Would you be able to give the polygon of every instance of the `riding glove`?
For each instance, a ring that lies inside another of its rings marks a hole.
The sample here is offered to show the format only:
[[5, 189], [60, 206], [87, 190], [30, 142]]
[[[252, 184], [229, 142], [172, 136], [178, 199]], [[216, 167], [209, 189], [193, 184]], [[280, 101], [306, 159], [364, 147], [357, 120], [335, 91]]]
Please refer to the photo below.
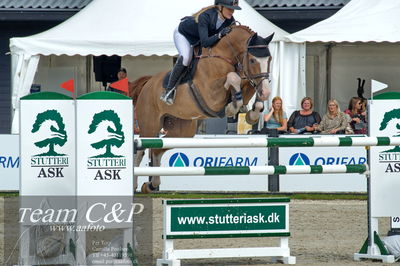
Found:
[[224, 28], [220, 31], [218, 36], [219, 38], [220, 39], [226, 35], [231, 31], [231, 28], [230, 27], [226, 27]]

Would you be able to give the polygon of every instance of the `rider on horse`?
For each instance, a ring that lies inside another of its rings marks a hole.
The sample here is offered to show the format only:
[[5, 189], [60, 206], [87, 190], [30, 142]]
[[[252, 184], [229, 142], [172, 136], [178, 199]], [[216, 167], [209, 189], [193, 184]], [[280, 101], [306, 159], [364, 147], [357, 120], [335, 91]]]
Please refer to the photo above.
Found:
[[204, 48], [210, 47], [217, 43], [220, 39], [231, 31], [230, 25], [235, 22], [233, 15], [234, 10], [239, 10], [241, 9], [238, 4], [238, 0], [215, 0], [215, 5], [210, 6], [202, 9], [192, 16], [184, 17], [174, 32], [174, 41], [179, 53], [179, 56], [173, 69], [171, 72], [168, 84], [160, 98], [164, 102], [169, 105], [173, 104], [175, 91], [175, 87], [180, 77], [191, 61], [193, 53], [193, 47], [200, 44]]

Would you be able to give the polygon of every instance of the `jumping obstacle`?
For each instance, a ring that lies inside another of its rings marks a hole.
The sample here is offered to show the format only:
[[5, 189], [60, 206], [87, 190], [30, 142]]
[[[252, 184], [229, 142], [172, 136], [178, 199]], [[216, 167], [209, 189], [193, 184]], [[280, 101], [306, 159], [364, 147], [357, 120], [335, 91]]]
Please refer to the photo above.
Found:
[[[184, 229], [173, 229], [172, 224], [177, 225], [177, 217], [171, 214], [173, 208], [182, 207], [185, 203], [190, 211], [186, 213], [186, 218], [200, 213], [206, 209], [215, 210], [215, 206], [207, 204], [213, 201], [202, 200], [198, 201], [164, 201], [164, 212], [163, 235], [164, 241], [163, 258], [156, 261], [158, 265], [179, 266], [181, 259], [252, 257], [270, 257], [281, 260], [286, 264], [292, 264], [296, 263], [296, 257], [290, 256], [289, 239], [290, 234], [288, 231], [257, 235], [267, 237], [279, 237], [280, 243], [279, 247], [235, 248], [205, 249], [192, 249], [178, 250], [174, 249], [173, 239], [183, 239], [225, 237], [249, 237], [254, 235], [243, 231], [237, 234], [223, 235], [207, 232]], [[395, 139], [385, 138], [356, 138], [347, 137], [341, 138], [329, 137], [321, 138], [292, 138], [288, 139], [272, 138], [263, 139], [259, 138], [233, 139], [187, 139], [183, 138], [159, 139], [136, 139], [136, 148], [193, 148], [254, 147], [273, 147], [280, 146], [284, 147], [315, 146], [345, 146], [386, 145], [390, 143], [400, 143], [400, 138]], [[341, 173], [356, 173], [363, 174], [368, 171], [368, 165], [358, 164], [356, 165], [322, 165], [276, 166], [210, 167], [134, 167], [134, 174], [140, 176], [191, 176], [214, 175], [264, 175], [277, 174], [318, 174]], [[289, 221], [289, 213], [285, 217]], [[195, 211], [191, 204], [197, 207]], [[179, 206], [169, 206], [175, 204]]]
[[[133, 126], [132, 98], [113, 92], [94, 92], [82, 95], [76, 99], [54, 92], [41, 92], [28, 95], [21, 99], [20, 126], [21, 131], [20, 138], [21, 158], [20, 177], [20, 210], [33, 210], [32, 213], [41, 213], [31, 220], [30, 215], [20, 216], [25, 219], [20, 221], [21, 233], [19, 265], [88, 265], [86, 250], [97, 253], [92, 257], [103, 258], [102, 264], [125, 265], [135, 260], [133, 249], [133, 222], [121, 219], [101, 220], [117, 206], [125, 211], [132, 209], [133, 195], [133, 180], [131, 174], [133, 170]], [[115, 251], [109, 250], [107, 258], [101, 257], [100, 246], [94, 243], [86, 244], [86, 232], [100, 231], [109, 229], [121, 229], [122, 236], [121, 256], [117, 257]], [[96, 207], [96, 220], [90, 220], [89, 213]], [[51, 226], [55, 228], [53, 236]], [[57, 219], [52, 214], [58, 213]], [[75, 213], [72, 217], [67, 213]], [[102, 208], [97, 208], [99, 202]]]
[[349, 146], [395, 146], [400, 145], [400, 137], [309, 137], [307, 138], [231, 138], [209, 139], [177, 138], [140, 138], [135, 140], [135, 144], [137, 149], [154, 148], [160, 148], [164, 149], [175, 148], [211, 148], [254, 147], [252, 148], [261, 147], [326, 147]]
[[[367, 147], [372, 146], [400, 146], [400, 137], [310, 137], [308, 138], [250, 138], [230, 139], [226, 138], [216, 139], [203, 139], [169, 138], [160, 139], [152, 138], [144, 138], [135, 140], [136, 149], [153, 148], [169, 149], [172, 148], [221, 148], [244, 147], [262, 148], [273, 147], [328, 147], [363, 146]], [[369, 183], [371, 178], [368, 165], [307, 165], [305, 166], [261, 166], [239, 167], [162, 167], [142, 168], [138, 167], [134, 168], [134, 175], [188, 176], [193, 175], [259, 175], [282, 174], [314, 174], [337, 173], [356, 173], [365, 174]], [[354, 253], [354, 259], [359, 260], [363, 258], [378, 259], [388, 263], [394, 262], [394, 256], [389, 254], [379, 239], [377, 222], [376, 218], [371, 216], [371, 212], [369, 209], [369, 222], [368, 239], [363, 246], [359, 253]], [[179, 258], [191, 258], [189, 254], [185, 254], [186, 250], [184, 250], [180, 253], [174, 253], [173, 245], [169, 242], [165, 242], [164, 247], [163, 259], [158, 261], [158, 265], [162, 265], [165, 263], [169, 265], [180, 265]], [[370, 207], [370, 185], [368, 185], [369, 196], [368, 204]], [[288, 260], [284, 260], [285, 264], [293, 262]], [[180, 254], [178, 257], [170, 254]], [[194, 258], [198, 258], [193, 254]]]
[[[362, 168], [358, 165], [347, 166], [354, 170], [358, 169], [360, 173], [364, 173], [367, 179], [368, 203], [368, 237], [361, 249], [358, 253], [354, 253], [354, 260], [369, 259], [380, 260], [387, 263], [395, 262], [394, 256], [389, 254], [379, 237], [378, 230], [378, 217], [398, 216], [400, 212], [399, 204], [400, 196], [397, 190], [400, 185], [400, 180], [397, 175], [400, 163], [400, 140], [397, 121], [400, 113], [400, 93], [384, 93], [368, 102], [368, 124], [369, 134], [374, 137], [324, 137], [302, 138], [257, 138], [229, 139], [225, 138], [217, 139], [187, 139], [169, 138], [159, 139], [149, 138], [135, 140], [135, 149], [153, 148], [160, 149], [183, 148], [225, 148], [248, 147], [326, 147], [353, 146], [365, 146], [367, 151], [367, 165]], [[313, 174], [313, 166], [308, 166], [307, 170], [294, 166], [290, 168], [286, 166], [274, 166], [276, 167], [246, 168], [198, 168], [183, 167], [171, 171], [165, 168], [147, 169], [134, 169], [135, 175], [155, 173], [159, 175], [175, 175], [179, 174], [190, 175], [229, 174], [257, 174], [278, 173], [280, 168], [286, 174], [302, 173]], [[164, 244], [163, 260], [156, 264], [180, 265], [179, 261], [174, 261], [173, 250], [173, 245]], [[331, 174], [344, 169], [335, 166], [330, 169]], [[319, 171], [324, 171], [324, 166], [320, 166]], [[169, 223], [174, 222], [170, 216]], [[185, 258], [190, 258], [190, 253], [187, 257], [182, 253]], [[375, 137], [383, 134], [386, 136], [380, 137]]]

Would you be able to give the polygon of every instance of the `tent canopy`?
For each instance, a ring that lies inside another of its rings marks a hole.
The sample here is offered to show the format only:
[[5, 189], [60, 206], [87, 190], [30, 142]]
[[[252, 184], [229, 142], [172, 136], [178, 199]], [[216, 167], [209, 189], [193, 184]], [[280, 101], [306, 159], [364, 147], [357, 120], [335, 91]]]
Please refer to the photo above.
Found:
[[[141, 55], [173, 55], [177, 54], [173, 39], [173, 31], [179, 23], [181, 18], [196, 12], [206, 6], [213, 4], [213, 0], [167, 0], [146, 1], [132, 0], [118, 0], [114, 1], [104, 0], [95, 0], [78, 13], [66, 21], [51, 29], [36, 35], [20, 38], [12, 38], [10, 44], [11, 52], [32, 55], [59, 55], [64, 54], [71, 55], [130, 55], [134, 56]], [[274, 40], [282, 40], [287, 33], [267, 20], [250, 6], [245, 0], [239, 2], [243, 10], [236, 11], [234, 15], [237, 21], [248, 26], [261, 35], [265, 37], [275, 31]]]
[[293, 42], [400, 42], [400, 27], [399, 23], [400, 7], [400, 1], [380, 0], [352, 0], [334, 15], [324, 20], [305, 29], [288, 36], [287, 39]]
[[[12, 56], [12, 102], [14, 113], [12, 129], [12, 133], [18, 133], [19, 98], [28, 94], [36, 72], [40, 56], [57, 55], [79, 55], [83, 56], [92, 55], [127, 55], [136, 56], [167, 55], [172, 56], [177, 54], [173, 39], [173, 32], [183, 17], [194, 13], [202, 8], [213, 4], [214, 0], [158, 0], [150, 1], [128, 0], [95, 0], [78, 13], [66, 21], [51, 29], [36, 35], [20, 38], [12, 38], [9, 43]], [[270, 46], [273, 56], [272, 81], [272, 96], [279, 95], [285, 99], [286, 107], [290, 110], [296, 109], [299, 99], [305, 95], [304, 71], [298, 74], [300, 67], [304, 67], [304, 45], [283, 43], [284, 37], [289, 34], [271, 23], [251, 7], [246, 1], [242, 0], [239, 5], [243, 8], [234, 13], [235, 19], [242, 24], [248, 26], [264, 38], [274, 32], [274, 38]], [[291, 79], [283, 78], [290, 75]], [[292, 88], [298, 88], [294, 93]]]

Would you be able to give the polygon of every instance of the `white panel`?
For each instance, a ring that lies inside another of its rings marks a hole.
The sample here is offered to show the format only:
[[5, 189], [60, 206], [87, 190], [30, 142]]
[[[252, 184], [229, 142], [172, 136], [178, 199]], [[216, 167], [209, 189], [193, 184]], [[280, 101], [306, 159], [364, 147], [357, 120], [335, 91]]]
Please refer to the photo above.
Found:
[[[21, 157], [21, 182], [20, 193], [25, 196], [30, 195], [75, 195], [75, 143], [74, 102], [71, 100], [21, 100], [21, 135], [20, 139]], [[65, 126], [65, 133], [56, 132], [61, 128], [57, 123], [57, 118], [47, 117], [45, 121], [41, 123], [38, 131], [32, 132], [33, 126], [39, 115], [44, 113], [50, 110], [54, 110], [59, 113], [62, 119], [61, 124]], [[55, 142], [53, 151], [51, 140], [48, 145], [39, 142], [52, 138], [58, 136], [66, 141]]]
[[[133, 108], [131, 100], [77, 100], [77, 127], [78, 131], [77, 142], [77, 189], [78, 195], [111, 195], [128, 196], [133, 194], [133, 179], [132, 175], [133, 171], [133, 132], [132, 121], [133, 115], [132, 110]], [[118, 141], [113, 145], [94, 145], [102, 141], [113, 139], [108, 137], [113, 135], [113, 130], [116, 130], [116, 124], [109, 120], [104, 119], [98, 124], [93, 132], [89, 134], [89, 128], [94, 120], [94, 116], [107, 110], [111, 110], [119, 117], [124, 138], [122, 145], [118, 148], [119, 142]]]
[[[364, 147], [294, 147], [290, 148], [279, 148], [280, 165], [335, 165], [358, 164], [366, 163], [366, 152]], [[315, 174], [293, 175], [280, 175], [280, 191], [287, 192], [315, 191], [334, 192], [363, 192], [367, 191], [366, 180], [365, 175], [357, 174]], [[299, 135], [293, 135], [293, 137], [299, 137]], [[311, 135], [306, 136], [311, 138]]]
[[[398, 190], [400, 186], [400, 146], [395, 146], [387, 147], [384, 146], [380, 147], [371, 147], [371, 191], [372, 217], [398, 216], [400, 212], [400, 194]], [[396, 100], [375, 100], [370, 103], [370, 132], [371, 136], [399, 136], [400, 108], [400, 102], [397, 98]]]
[[[266, 148], [214, 148], [210, 149], [198, 148], [196, 149], [172, 149], [167, 151], [162, 157], [161, 166], [174, 166], [175, 160], [179, 152], [182, 159], [186, 160], [187, 166], [207, 167], [232, 166], [266, 166], [268, 157]], [[243, 176], [237, 175], [223, 175], [219, 176], [169, 176], [161, 177], [161, 181], [160, 190], [189, 190], [194, 191], [198, 190], [211, 191], [267, 191], [268, 187], [268, 176], [244, 175]]]

